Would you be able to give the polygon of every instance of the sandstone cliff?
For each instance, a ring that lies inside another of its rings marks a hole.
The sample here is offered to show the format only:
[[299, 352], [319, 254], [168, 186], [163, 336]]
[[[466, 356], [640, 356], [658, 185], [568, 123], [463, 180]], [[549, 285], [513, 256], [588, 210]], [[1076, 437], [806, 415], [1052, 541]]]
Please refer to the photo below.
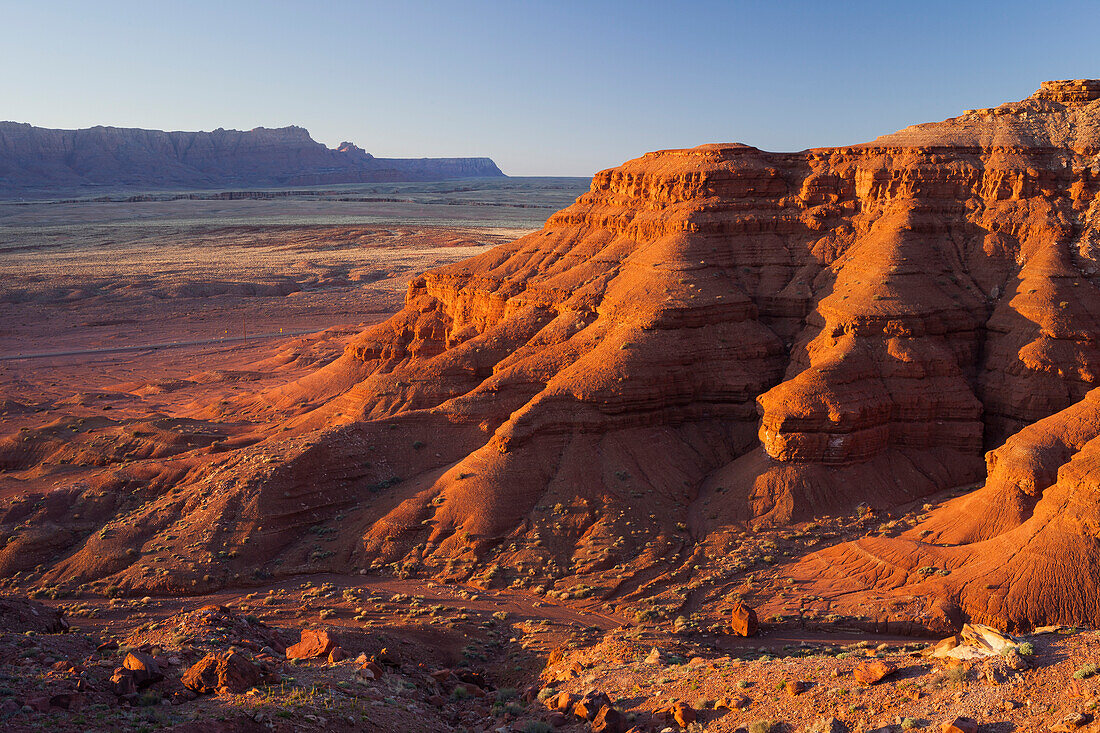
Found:
[[[594, 585], [608, 598], [639, 595], [669, 571], [685, 583], [739, 531], [867, 505], [884, 509], [950, 487], [986, 485], [929, 518], [912, 536], [840, 545], [811, 558], [797, 571], [825, 592], [860, 598], [932, 594], [973, 617], [1014, 625], [1100, 620], [1100, 518], [1094, 498], [1100, 317], [1100, 82], [1050, 82], [1025, 101], [904, 130], [860, 146], [773, 154], [737, 144], [655, 152], [594, 176], [590, 191], [532, 235], [413, 280], [402, 313], [362, 334], [341, 358], [311, 377], [265, 395], [257, 409], [302, 410], [288, 425], [292, 434], [237, 452], [204, 478], [177, 481], [175, 490], [113, 521], [116, 539], [88, 536], [51, 573], [52, 580], [106, 578], [136, 589], [202, 587], [197, 561], [165, 574], [119, 556], [114, 547], [153, 541], [191, 558], [180, 521], [218, 528], [217, 545], [242, 548], [227, 572], [309, 553], [301, 530], [340, 514], [341, 564], [393, 563], [394, 570], [494, 582]], [[932, 579], [916, 571], [932, 561], [952, 571]], [[282, 457], [274, 467], [257, 459], [276, 447]]]
[[0, 195], [12, 196], [30, 190], [78, 190], [90, 187], [129, 188], [140, 186], [166, 189], [238, 186], [267, 186], [433, 180], [504, 175], [489, 158], [446, 158], [394, 159], [376, 158], [348, 142], [334, 150], [312, 140], [307, 130], [299, 127], [242, 131], [220, 129], [210, 132], [179, 132], [103, 127], [75, 130], [57, 130], [10, 122], [0, 122]]

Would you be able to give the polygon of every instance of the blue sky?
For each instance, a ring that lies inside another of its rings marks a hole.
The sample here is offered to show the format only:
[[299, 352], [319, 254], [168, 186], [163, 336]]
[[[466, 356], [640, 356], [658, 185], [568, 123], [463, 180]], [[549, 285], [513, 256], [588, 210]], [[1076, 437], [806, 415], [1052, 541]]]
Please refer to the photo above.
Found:
[[584, 1], [343, 2], [305, 1], [59, 2], [0, 2], [0, 118], [50, 127], [84, 127], [100, 124], [166, 129], [205, 129], [301, 124], [326, 145], [349, 139], [378, 156], [489, 155], [512, 175], [588, 175], [650, 150], [723, 141], [743, 142], [774, 151], [859, 142], [919, 121], [933, 120], [1027, 96], [1045, 79], [1100, 77], [1100, 2], [782, 2], [614, 2]]

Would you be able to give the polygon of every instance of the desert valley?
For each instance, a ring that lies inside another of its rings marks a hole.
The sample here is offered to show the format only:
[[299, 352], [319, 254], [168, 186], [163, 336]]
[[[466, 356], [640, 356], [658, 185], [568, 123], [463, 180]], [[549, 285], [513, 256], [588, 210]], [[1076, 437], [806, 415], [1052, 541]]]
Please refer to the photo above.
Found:
[[504, 177], [491, 159], [376, 159], [348, 142], [331, 151], [299, 128], [190, 134], [100, 128], [78, 132], [0, 125], [0, 725], [6, 730], [347, 731], [884, 731], [926, 729], [950, 733], [1100, 730], [1100, 478], [1100, 80], [1047, 81], [1030, 97], [845, 146], [778, 154], [735, 143], [651, 152], [588, 179]]

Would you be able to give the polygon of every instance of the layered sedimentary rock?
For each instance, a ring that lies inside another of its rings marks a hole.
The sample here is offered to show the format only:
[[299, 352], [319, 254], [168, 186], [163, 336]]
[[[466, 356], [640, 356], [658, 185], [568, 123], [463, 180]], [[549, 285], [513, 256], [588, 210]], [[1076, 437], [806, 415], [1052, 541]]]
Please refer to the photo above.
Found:
[[248, 131], [218, 129], [211, 132], [177, 132], [107, 127], [72, 130], [47, 129], [13, 122], [0, 122], [0, 195], [15, 195], [36, 190], [78, 190], [89, 187], [154, 187], [165, 189], [241, 186], [269, 186], [398, 181], [415, 181], [502, 176], [501, 172], [489, 158], [442, 158], [396, 159], [376, 158], [347, 141], [334, 150], [313, 140], [306, 129], [294, 126], [276, 129], [258, 128]]
[[[398, 570], [486, 581], [576, 582], [617, 567], [605, 597], [643, 592], [663, 568], [682, 562], [685, 574], [733, 527], [790, 522], [864, 503], [883, 508], [991, 477], [985, 488], [932, 518], [925, 534], [841, 546], [806, 562], [807, 579], [831, 577], [836, 588], [890, 591], [913, 581], [955, 600], [966, 613], [1018, 622], [1100, 620], [1094, 600], [1068, 601], [1070, 583], [1098, 597], [1089, 473], [1100, 326], [1100, 93], [1095, 82], [1052, 82], [1024, 101], [908, 129], [863, 145], [771, 154], [738, 144], [651, 153], [594, 177], [590, 191], [548, 221], [543, 230], [412, 281], [403, 312], [362, 334], [341, 358], [307, 379], [263, 396], [273, 410], [309, 405], [288, 423], [294, 438], [274, 437], [238, 452], [201, 480], [190, 479], [114, 523], [114, 532], [195, 555], [175, 540], [184, 521], [212, 527], [210, 546], [239, 546], [242, 555], [225, 563], [227, 575], [261, 565], [266, 573], [302, 567], [310, 547], [301, 530], [339, 516], [335, 566], [393, 563]], [[230, 575], [195, 580], [196, 570], [151, 574], [147, 565], [122, 558], [97, 534], [55, 566], [52, 579], [105, 577], [135, 588], [220, 582]], [[926, 556], [941, 557], [957, 571], [928, 579]], [[975, 582], [995, 562], [1009, 591]], [[1049, 558], [1027, 548], [1064, 548], [1066, 555]], [[1039, 573], [1044, 582], [1015, 583], [1022, 573]], [[258, 459], [278, 449], [277, 466]]]

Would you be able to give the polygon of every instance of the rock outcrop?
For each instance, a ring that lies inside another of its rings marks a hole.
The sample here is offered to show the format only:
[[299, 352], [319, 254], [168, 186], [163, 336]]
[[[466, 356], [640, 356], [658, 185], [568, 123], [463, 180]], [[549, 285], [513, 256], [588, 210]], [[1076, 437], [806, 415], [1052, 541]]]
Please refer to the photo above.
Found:
[[[942, 594], [978, 620], [1100, 622], [1095, 480], [1100, 309], [1100, 110], [1096, 82], [1057, 82], [1018, 102], [900, 131], [863, 145], [771, 154], [743, 145], [712, 145], [651, 153], [594, 177], [590, 191], [532, 235], [414, 279], [400, 314], [360, 335], [342, 357], [307, 379], [264, 396], [271, 407], [324, 403], [288, 423], [290, 435], [237, 451], [215, 469], [115, 520], [106, 540], [95, 534], [46, 575], [50, 580], [110, 578], [125, 588], [200, 587], [197, 570], [151, 573], [141, 560], [120, 559], [119, 544], [155, 542], [182, 557], [194, 557], [179, 519], [215, 528], [217, 546], [240, 548], [224, 572], [287, 572], [312, 558], [304, 530], [339, 516], [331, 530], [344, 539], [333, 561], [494, 583], [557, 583], [563, 594], [643, 595], [658, 573], [679, 567], [678, 583], [722, 551], [731, 534], [755, 525], [779, 524], [866, 504], [882, 509], [951, 487], [987, 484], [929, 518], [928, 534], [840, 545], [806, 561], [806, 582], [889, 593], [918, 582], [915, 593]], [[953, 570], [949, 575], [917, 573], [930, 557]], [[283, 458], [275, 467], [257, 458], [277, 444]]]
[[248, 131], [218, 129], [210, 132], [177, 132], [107, 127], [72, 130], [47, 129], [14, 122], [0, 122], [0, 196], [24, 195], [31, 192], [150, 187], [160, 190], [236, 186], [272, 186], [428, 180], [503, 176], [498, 167], [489, 158], [442, 158], [396, 159], [376, 158], [347, 141], [335, 150], [313, 140], [306, 129], [294, 126], [274, 129], [258, 128]]

